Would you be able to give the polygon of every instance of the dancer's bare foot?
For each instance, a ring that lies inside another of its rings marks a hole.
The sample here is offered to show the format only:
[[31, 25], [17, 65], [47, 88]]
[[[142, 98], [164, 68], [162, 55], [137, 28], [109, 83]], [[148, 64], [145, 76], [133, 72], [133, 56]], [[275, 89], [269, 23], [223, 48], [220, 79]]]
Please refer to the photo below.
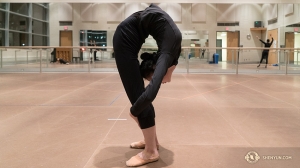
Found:
[[157, 151], [153, 153], [148, 153], [145, 151], [144, 151], [132, 157], [127, 161], [126, 162], [126, 166], [131, 167], [136, 167], [147, 164], [153, 162], [158, 161], [159, 157], [159, 155]]

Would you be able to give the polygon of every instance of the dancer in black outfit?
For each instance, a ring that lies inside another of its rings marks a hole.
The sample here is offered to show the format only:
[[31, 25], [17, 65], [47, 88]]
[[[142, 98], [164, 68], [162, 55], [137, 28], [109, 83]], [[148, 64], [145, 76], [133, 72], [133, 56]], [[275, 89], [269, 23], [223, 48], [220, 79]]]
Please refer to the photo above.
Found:
[[[174, 22], [169, 15], [156, 5], [152, 4], [144, 10], [136, 12], [124, 20], [117, 28], [113, 38], [114, 55], [119, 73], [121, 79], [127, 95], [132, 105], [130, 109], [130, 115], [138, 124], [142, 131], [144, 136], [144, 140], [130, 144], [131, 148], [146, 148], [141, 152], [126, 162], [126, 166], [138, 166], [159, 160], [158, 149], [159, 145], [157, 140], [155, 122], [155, 114], [152, 102], [155, 98], [159, 90], [161, 83], [170, 82], [172, 73], [178, 63], [178, 59], [181, 51], [181, 44], [182, 38], [181, 33]], [[142, 61], [141, 66], [138, 59], [138, 54], [144, 41], [150, 34], [156, 41], [158, 46], [158, 50], [157, 54], [145, 53], [141, 54]], [[145, 89], [143, 77], [151, 82], [149, 84]]]
[[[267, 68], [268, 61], [269, 49], [264, 49], [262, 53], [262, 55], [259, 65], [256, 67], [259, 67], [262, 62], [263, 59], [266, 59], [266, 63], [265, 68]], [[258, 36], [256, 36], [258, 40], [259, 39], [265, 46], [265, 48], [270, 48], [271, 45], [272, 45], [273, 41], [273, 36], [272, 39], [271, 44], [269, 39], [267, 39], [267, 42], [265, 42], [258, 38]]]

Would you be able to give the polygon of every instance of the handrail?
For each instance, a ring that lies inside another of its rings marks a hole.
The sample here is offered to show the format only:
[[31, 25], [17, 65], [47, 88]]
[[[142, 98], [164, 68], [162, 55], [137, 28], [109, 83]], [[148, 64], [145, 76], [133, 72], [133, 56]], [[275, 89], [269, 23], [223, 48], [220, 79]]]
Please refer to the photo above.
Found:
[[[47, 50], [45, 49], [60, 48], [67, 48], [80, 49], [84, 48], [85, 49], [113, 49], [113, 47], [111, 46], [104, 47], [94, 46], [8, 46], [10, 47], [4, 46], [0, 46], [0, 49], [42, 49]], [[267, 49], [272, 50], [293, 50], [297, 51], [300, 50], [300, 48], [278, 48], [280, 47], [273, 48], [255, 47], [197, 47], [183, 46], [182, 49], [221, 49], [240, 50], [263, 50]], [[143, 47], [140, 49], [157, 49], [157, 47]]]
[[[231, 50], [228, 56], [232, 58], [232, 64], [235, 70], [235, 73], [238, 74], [241, 69], [239, 64], [240, 64], [244, 61], [240, 61], [243, 56], [242, 52], [246, 50], [252, 51], [256, 51], [268, 49], [278, 54], [277, 63], [279, 65], [278, 70], [284, 71], [280, 65], [285, 65], [285, 74], [288, 74], [289, 58], [289, 53], [297, 52], [297, 66], [298, 64], [298, 53], [300, 52], [300, 48], [275, 48], [253, 47], [199, 47], [183, 46], [181, 56], [185, 57], [185, 68], [187, 73], [191, 73], [189, 72], [195, 70], [191, 68], [193, 62], [189, 62], [189, 54], [191, 51], [191, 49], [199, 49], [199, 50], [203, 49], [207, 50], [205, 60], [206, 58], [208, 63], [212, 58], [210, 53], [214, 53], [216, 49], [227, 50]], [[17, 57], [16, 52], [21, 50], [21, 52], [25, 50], [27, 55], [24, 58], [28, 65], [28, 53], [31, 52], [36, 51], [36, 60], [39, 65], [40, 73], [44, 71], [42, 67], [44, 56], [42, 56], [42, 52], [44, 53], [46, 50], [46, 57], [47, 63], [46, 67], [48, 68], [48, 56], [50, 49], [57, 48], [68, 48], [79, 53], [84, 53], [85, 58], [88, 57], [87, 66], [87, 71], [92, 73], [93, 69], [97, 67], [93, 59], [93, 55], [91, 55], [90, 50], [98, 49], [101, 50], [101, 58], [105, 56], [105, 52], [109, 53], [113, 52], [113, 46], [107, 46], [106, 47], [100, 46], [8, 46], [10, 47], [4, 46], [0, 46], [0, 58], [1, 64], [0, 68], [4, 67], [3, 66], [3, 59], [7, 59], [3, 55], [2, 51], [6, 51], [10, 50], [12, 54], [15, 51], [15, 62], [17, 61]], [[142, 47], [141, 50], [142, 51], [146, 49], [150, 49], [157, 50], [157, 47]], [[214, 70], [210, 70], [210, 72], [214, 72]], [[279, 55], [284, 52], [284, 55]], [[107, 49], [104, 51], [100, 49]], [[280, 63], [284, 60], [284, 63]], [[280, 60], [280, 58], [285, 58], [283, 59]], [[32, 53], [31, 57], [34, 55]]]

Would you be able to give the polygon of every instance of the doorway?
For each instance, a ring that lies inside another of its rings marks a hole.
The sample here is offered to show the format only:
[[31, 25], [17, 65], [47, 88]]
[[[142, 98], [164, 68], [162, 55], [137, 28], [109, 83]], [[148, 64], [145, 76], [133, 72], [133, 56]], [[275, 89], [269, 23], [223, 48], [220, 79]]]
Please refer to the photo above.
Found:
[[[294, 43], [294, 48], [300, 48], [300, 33], [298, 32], [296, 32], [294, 33], [295, 37], [295, 41], [294, 39], [295, 45]], [[300, 52], [298, 49], [296, 52], [295, 50], [294, 56], [295, 64], [299, 65], [300, 63], [299, 58], [300, 60]]]
[[[274, 40], [272, 46], [271, 45], [269, 53], [268, 60], [268, 64], [277, 64], [278, 62], [278, 58], [276, 50], [273, 49], [273, 51], [271, 48], [277, 48], [278, 34], [278, 29], [274, 29], [272, 30], [268, 30], [267, 33], [267, 39], [269, 39], [271, 41], [272, 38], [273, 37]], [[270, 36], [272, 35], [272, 37]]]
[[72, 46], [72, 31], [60, 31], [60, 46]]
[[[232, 31], [234, 32], [228, 31], [224, 31], [226, 32], [217, 32], [216, 48], [217, 47], [238, 47], [239, 43], [239, 31]], [[236, 60], [237, 51], [235, 50], [217, 49], [216, 51], [219, 55], [219, 61], [226, 61], [230, 63], [231, 62]]]
[[[288, 48], [294, 48], [295, 44], [295, 36], [294, 32], [285, 32], [285, 47]], [[294, 52], [289, 52], [289, 63], [294, 63]]]
[[[216, 52], [219, 56], [219, 61], [222, 61], [222, 49], [216, 49]], [[216, 43], [216, 47], [222, 47], [222, 39], [217, 39]]]
[[[226, 31], [224, 32], [217, 32], [216, 47], [227, 47], [227, 33]], [[217, 49], [216, 52], [217, 53], [219, 54], [219, 61], [225, 61], [226, 63], [227, 59], [227, 53], [226, 49]]]
[[[234, 31], [230, 32], [227, 32], [227, 47], [238, 47], [239, 45], [239, 31]], [[237, 56], [237, 52], [236, 50], [232, 50], [228, 49], [227, 52], [227, 62], [232, 62], [233, 60], [235, 64], [236, 60], [236, 59], [238, 55]]]
[[[73, 43], [72, 36], [72, 31], [70, 30], [65, 31], [64, 29], [64, 31], [60, 31], [60, 40], [59, 42], [60, 46], [69, 46], [67, 47], [73, 46], [72, 41]], [[72, 60], [72, 50], [73, 52], [72, 48], [60, 48], [56, 50], [56, 56], [59, 58], [61, 58], [67, 61], [67, 62], [71, 62]]]

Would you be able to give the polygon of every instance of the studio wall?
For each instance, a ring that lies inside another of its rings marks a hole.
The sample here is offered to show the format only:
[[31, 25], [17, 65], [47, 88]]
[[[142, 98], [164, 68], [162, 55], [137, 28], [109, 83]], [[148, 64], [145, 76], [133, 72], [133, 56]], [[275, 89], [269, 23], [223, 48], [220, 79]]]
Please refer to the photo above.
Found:
[[[261, 47], [261, 43], [254, 38], [258, 36], [264, 39], [267, 37], [266, 31], [250, 31], [255, 21], [263, 21], [264, 26], [269, 30], [278, 29], [278, 42], [282, 44], [282, 34], [285, 30], [284, 25], [300, 22], [299, 4], [245, 4], [230, 4], [190, 3], [158, 3], [159, 6], [170, 14], [181, 31], [185, 31], [194, 30], [199, 32], [204, 31], [208, 31], [208, 35], [209, 47], [216, 47], [216, 31], [240, 31], [240, 44], [246, 47]], [[134, 12], [142, 10], [150, 4], [146, 3], [113, 3], [109, 4], [105, 3], [94, 4], [88, 3], [50, 3], [49, 23], [50, 27], [49, 33], [51, 46], [59, 46], [59, 30], [63, 30], [63, 26], [59, 26], [59, 21], [71, 21], [73, 22], [72, 26], [68, 26], [68, 29], [73, 31], [73, 46], [79, 46], [79, 30], [108, 30], [108, 38], [107, 45], [112, 47], [112, 36], [118, 24], [124, 19]], [[254, 58], [252, 53], [245, 52], [243, 55], [243, 60], [258, 61], [259, 57]], [[239, 26], [217, 26], [217, 22], [239, 22]], [[147, 41], [147, 45], [151, 45], [155, 46], [155, 41], [151, 38]], [[268, 24], [268, 21], [277, 19], [277, 22], [272, 24]], [[251, 35], [251, 39], [246, 38], [249, 33]]]

